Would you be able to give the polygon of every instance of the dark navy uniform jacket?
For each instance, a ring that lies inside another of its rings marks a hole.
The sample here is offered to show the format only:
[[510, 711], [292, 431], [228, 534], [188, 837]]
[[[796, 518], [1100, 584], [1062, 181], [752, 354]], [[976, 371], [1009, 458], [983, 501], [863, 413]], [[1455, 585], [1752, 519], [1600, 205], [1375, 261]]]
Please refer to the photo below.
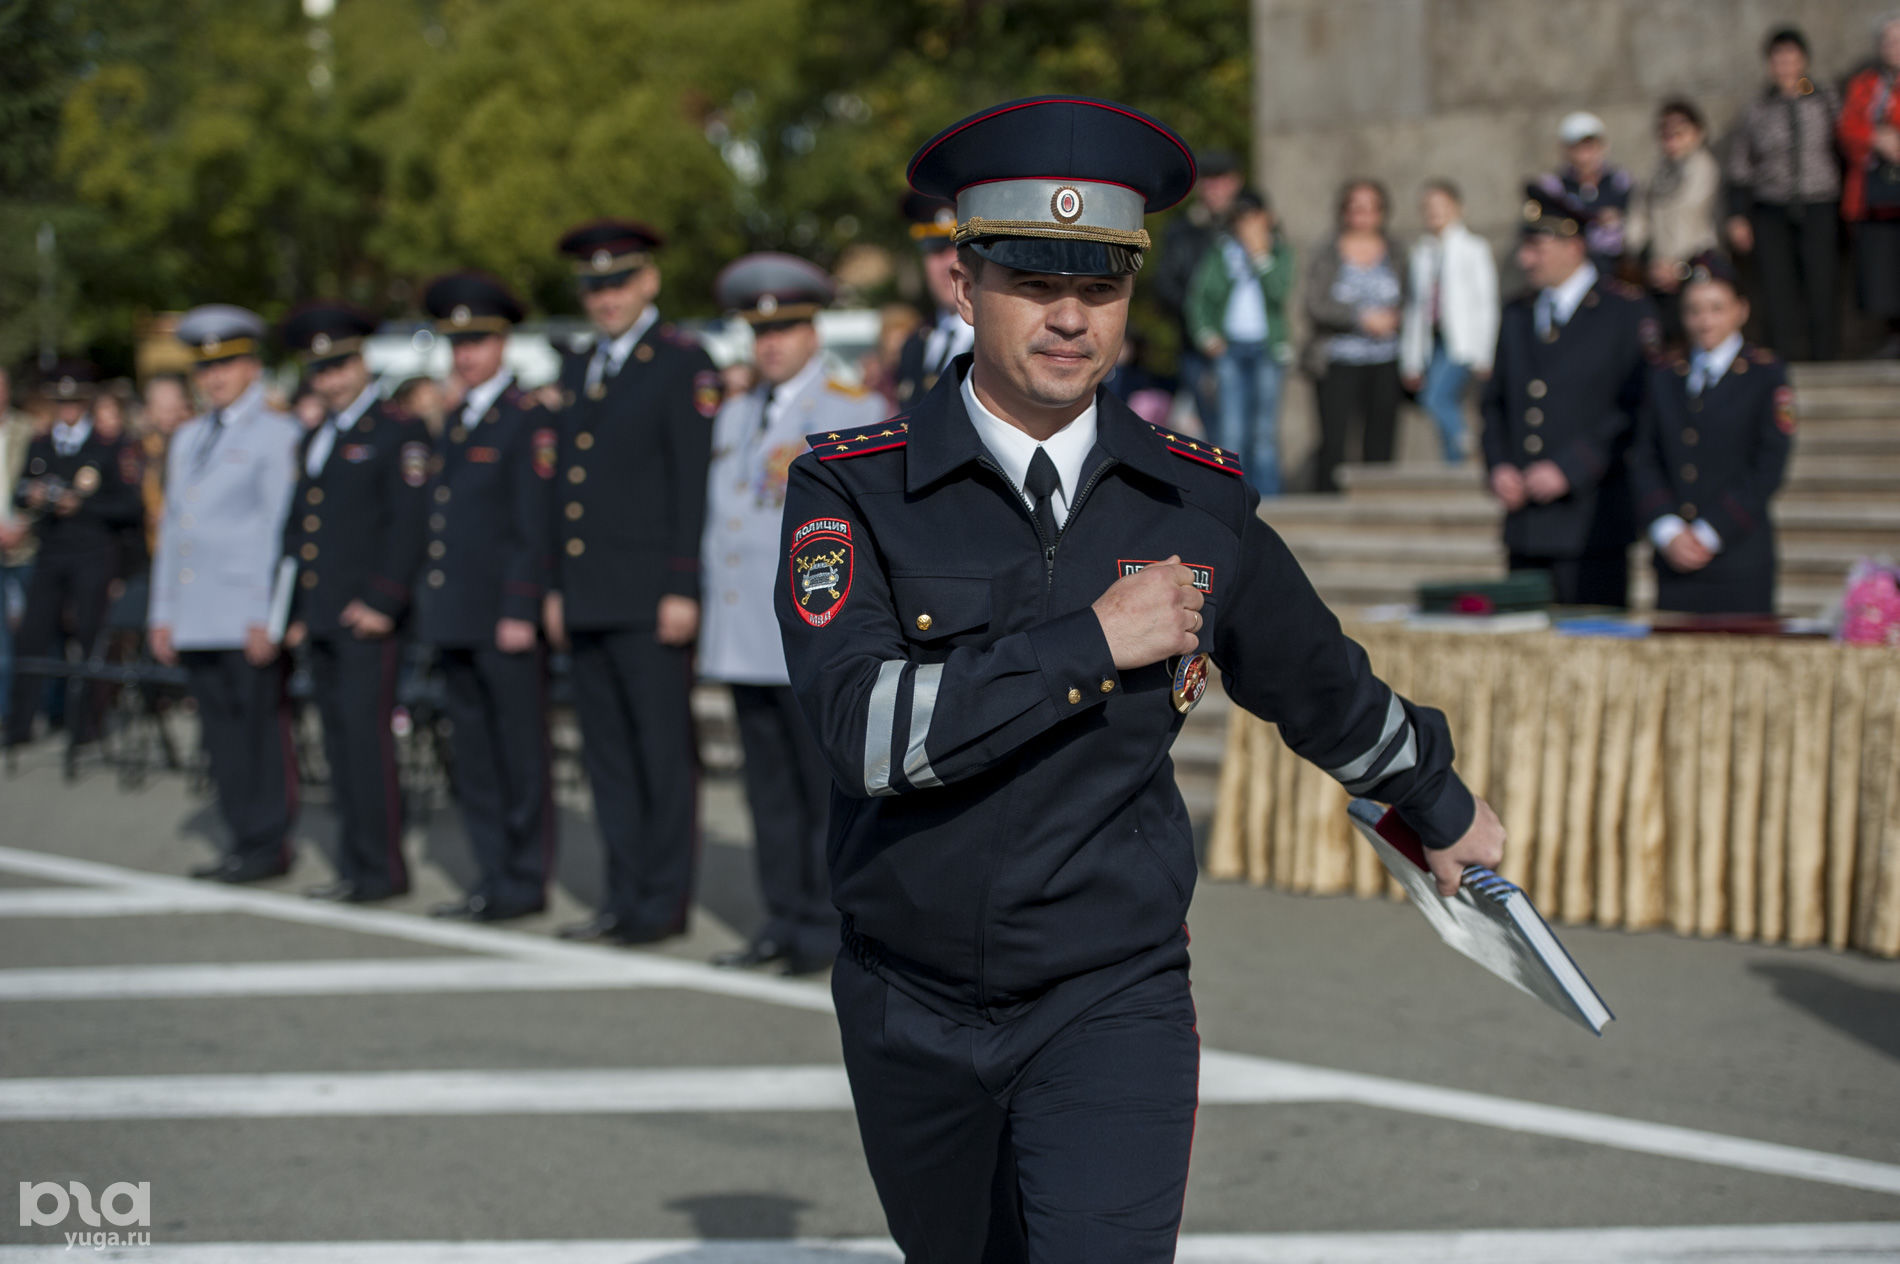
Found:
[[653, 627], [662, 595], [699, 598], [699, 561], [713, 420], [721, 401], [720, 379], [704, 349], [671, 326], [657, 324], [642, 334], [617, 374], [603, 378], [601, 398], [590, 398], [584, 386], [592, 351], [566, 354], [560, 379], [564, 404], [558, 418], [561, 435], [557, 498], [559, 503], [557, 577], [566, 625], [578, 630]]
[[1184, 718], [1171, 702], [1171, 663], [1118, 672], [1091, 603], [1130, 569], [1178, 553], [1207, 595], [1201, 639], [1239, 705], [1277, 723], [1292, 749], [1335, 774], [1353, 792], [1392, 801], [1431, 845], [1450, 846], [1472, 822], [1473, 799], [1451, 771], [1452, 746], [1442, 714], [1406, 702], [1373, 675], [1362, 649], [1344, 635], [1275, 532], [1257, 517], [1259, 498], [1228, 454], [1145, 424], [1119, 400], [1098, 391], [1098, 437], [1059, 540], [1048, 541], [967, 418], [959, 392], [967, 354], [913, 412], [861, 431], [817, 435], [791, 469], [776, 604], [793, 685], [834, 773], [829, 854], [835, 904], [897, 982], [949, 1010], [1005, 1015], [1057, 984], [1180, 939], [1197, 867], [1189, 822], [1168, 753]]
[[380, 400], [370, 405], [347, 431], [339, 431], [323, 467], [314, 478], [307, 473], [306, 454], [319, 431], [308, 432], [298, 446], [298, 481], [284, 529], [284, 555], [299, 563], [291, 617], [304, 623], [312, 636], [329, 636], [341, 631], [340, 612], [355, 600], [399, 623], [408, 611], [427, 533], [432, 443], [421, 421]]
[[1567, 495], [1546, 505], [1530, 503], [1505, 517], [1504, 543], [1511, 552], [1539, 557], [1570, 558], [1622, 550], [1633, 537], [1625, 461], [1658, 331], [1653, 308], [1643, 293], [1619, 281], [1600, 277], [1565, 324], [1544, 338], [1535, 330], [1535, 293], [1512, 300], [1503, 310], [1493, 374], [1483, 391], [1483, 449], [1487, 470], [1506, 464], [1522, 469], [1547, 458], [1561, 468], [1571, 487]]
[[50, 558], [114, 553], [124, 529], [142, 522], [144, 512], [141, 491], [143, 464], [136, 445], [123, 441], [108, 441], [91, 432], [71, 455], [61, 455], [49, 433], [32, 439], [14, 494], [14, 505], [25, 509], [27, 493], [35, 483], [49, 479], [80, 495], [79, 507], [64, 517], [55, 511], [53, 494], [39, 507], [35, 529], [40, 557]]
[[498, 621], [506, 617], [539, 624], [551, 568], [552, 484], [559, 440], [552, 414], [511, 384], [479, 420], [466, 418], [466, 404], [449, 415], [428, 490], [427, 544], [416, 601], [417, 635], [423, 642], [448, 647], [492, 646]]
[[1723, 546], [1706, 568], [1687, 574], [1676, 572], [1659, 554], [1656, 559], [1660, 609], [1708, 613], [1772, 613], [1777, 559], [1768, 503], [1782, 482], [1795, 428], [1793, 395], [1783, 363], [1766, 348], [1744, 346], [1724, 375], [1691, 399], [1686, 388], [1690, 362], [1684, 358], [1653, 368], [1630, 464], [1639, 524], [1645, 527], [1664, 515], [1675, 514], [1688, 523], [1707, 521]]

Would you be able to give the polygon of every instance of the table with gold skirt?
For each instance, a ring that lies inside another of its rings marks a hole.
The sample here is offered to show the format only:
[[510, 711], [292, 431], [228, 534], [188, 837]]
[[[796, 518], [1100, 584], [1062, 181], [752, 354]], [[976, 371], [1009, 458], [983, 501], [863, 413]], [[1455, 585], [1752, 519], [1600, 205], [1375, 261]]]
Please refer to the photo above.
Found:
[[[1497, 809], [1509, 836], [1503, 874], [1522, 886], [1552, 921], [1857, 950], [1900, 957], [1900, 654], [1815, 640], [1683, 635], [1630, 640], [1570, 637], [1551, 632], [1479, 636], [1375, 625], [1353, 629], [1382, 677], [1413, 700], [1448, 714], [1462, 778]], [[1352, 830], [1339, 784], [1289, 751], [1272, 726], [1234, 707], [1206, 863], [1208, 875], [1305, 893], [1397, 896], [1374, 853]]]

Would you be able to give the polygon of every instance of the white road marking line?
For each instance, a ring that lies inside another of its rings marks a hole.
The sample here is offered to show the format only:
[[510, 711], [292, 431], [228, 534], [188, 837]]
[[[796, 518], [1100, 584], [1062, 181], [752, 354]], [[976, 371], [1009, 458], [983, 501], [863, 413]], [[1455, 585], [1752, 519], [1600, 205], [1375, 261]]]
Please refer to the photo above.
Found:
[[594, 969], [607, 963], [631, 981], [626, 986], [675, 987], [749, 999], [816, 1012], [831, 1012], [830, 992], [825, 985], [718, 969], [703, 963], [614, 948], [567, 943], [519, 930], [435, 919], [397, 911], [338, 905], [273, 891], [211, 887], [203, 882], [0, 846], [0, 870], [48, 879], [130, 890], [215, 899], [225, 910], [471, 952]]
[[42, 888], [0, 890], [0, 919], [33, 918], [98, 918], [220, 911], [229, 907], [215, 892], [184, 892], [172, 893], [134, 889], [109, 889]]
[[[1627, 1150], [1881, 1192], [1900, 1193], [1900, 1166], [1603, 1114], [1213, 1050], [1203, 1050], [1202, 1091], [1206, 1103], [1344, 1101]], [[482, 953], [549, 966], [568, 966], [591, 987], [610, 973], [628, 987], [672, 987], [738, 997], [812, 1011], [830, 1012], [829, 990], [819, 985], [726, 971], [657, 955], [569, 944], [502, 928], [436, 921], [409, 914], [332, 905], [269, 891], [212, 889], [207, 893], [235, 911]], [[166, 894], [207, 892], [202, 883], [103, 864], [0, 846], [0, 869], [42, 878]], [[0, 1000], [9, 999], [8, 986], [38, 987], [48, 1000], [53, 971], [0, 971]], [[256, 965], [220, 967], [233, 972], [268, 969]], [[136, 967], [115, 970], [130, 976]]]
[[[451, 1116], [849, 1110], [852, 1103], [844, 1071], [835, 1065], [724, 1068], [419, 1071], [360, 1073], [60, 1077], [0, 1079], [0, 1122], [364, 1116]], [[1887, 1194], [1900, 1194], [1900, 1166], [1682, 1128], [1213, 1051], [1203, 1054], [1201, 1100], [1204, 1106], [1330, 1101], [1374, 1107]]]
[[[1789, 1225], [1358, 1233], [1183, 1235], [1177, 1257], [1180, 1264], [1543, 1264], [1668, 1264], [1719, 1260], [1724, 1264], [1793, 1264], [1797, 1261], [1892, 1260], [1900, 1247], [1900, 1223], [1821, 1223]], [[84, 1258], [148, 1264], [648, 1264], [689, 1260], [694, 1264], [878, 1264], [899, 1259], [893, 1244], [882, 1238], [770, 1241], [642, 1240], [573, 1240], [169, 1244], [89, 1250]], [[43, 1264], [75, 1257], [64, 1245], [0, 1247], [0, 1264]]]
[[0, 1002], [154, 999], [236, 998], [643, 988], [655, 985], [644, 973], [604, 962], [597, 969], [574, 965], [488, 958], [446, 957], [242, 963], [167, 964], [96, 967], [55, 967], [0, 970]]

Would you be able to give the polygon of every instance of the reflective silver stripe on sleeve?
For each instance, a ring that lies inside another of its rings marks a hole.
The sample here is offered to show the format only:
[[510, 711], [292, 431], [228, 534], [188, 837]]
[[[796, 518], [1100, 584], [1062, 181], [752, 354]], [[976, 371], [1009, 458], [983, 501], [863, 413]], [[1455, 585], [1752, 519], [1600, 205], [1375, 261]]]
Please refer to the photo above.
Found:
[[898, 692], [903, 672], [908, 663], [904, 660], [888, 660], [881, 664], [867, 707], [864, 765], [864, 784], [867, 793], [873, 796], [890, 796], [896, 793], [890, 782], [894, 722]]
[[919, 666], [914, 677], [909, 736], [903, 767], [905, 776], [913, 786], [920, 788], [936, 787], [943, 784], [931, 768], [925, 747], [943, 672], [942, 664]]
[[1404, 708], [1396, 692], [1392, 692], [1382, 732], [1376, 741], [1358, 757], [1341, 766], [1326, 769], [1327, 773], [1350, 788], [1352, 783], [1364, 777], [1406, 723]]
[[1417, 763], [1417, 744], [1415, 731], [1408, 721], [1405, 727], [1405, 740], [1393, 760], [1376, 774], [1352, 783], [1346, 783], [1344, 788], [1355, 796], [1364, 795], [1391, 776], [1413, 769]]

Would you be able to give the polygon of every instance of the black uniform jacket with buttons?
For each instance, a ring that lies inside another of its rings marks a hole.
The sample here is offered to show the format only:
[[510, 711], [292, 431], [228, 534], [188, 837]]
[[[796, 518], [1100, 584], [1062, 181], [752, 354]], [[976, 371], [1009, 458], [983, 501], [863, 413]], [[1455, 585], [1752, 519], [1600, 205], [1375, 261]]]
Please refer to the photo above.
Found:
[[1688, 359], [1653, 368], [1630, 464], [1638, 521], [1644, 527], [1665, 515], [1676, 514], [1686, 522], [1707, 521], [1723, 546], [1708, 566], [1686, 576], [1667, 575], [1703, 588], [1735, 585], [1765, 587], [1771, 604], [1775, 552], [1768, 502], [1781, 485], [1792, 446], [1795, 417], [1793, 395], [1783, 363], [1766, 348], [1743, 347], [1724, 375], [1692, 399], [1687, 391]]
[[428, 487], [427, 545], [415, 598], [418, 638], [447, 648], [492, 645], [497, 624], [502, 617], [538, 623], [551, 572], [552, 483], [559, 442], [554, 415], [511, 384], [475, 425], [458, 409], [449, 414]]
[[1451, 771], [1452, 746], [1442, 714], [1405, 702], [1377, 678], [1258, 510], [1259, 497], [1227, 453], [1150, 426], [1107, 392], [1098, 392], [1098, 436], [1059, 540], [1048, 541], [966, 417], [959, 390], [966, 354], [912, 412], [863, 431], [817, 435], [791, 468], [776, 603], [793, 686], [834, 774], [829, 857], [836, 905], [902, 977], [946, 1004], [991, 1012], [1029, 1000], [1059, 981], [1134, 957], [1179, 936], [1197, 872], [1189, 820], [1168, 755], [1183, 718], [1171, 699], [1173, 661], [1119, 672], [1091, 604], [1131, 569], [1178, 554], [1207, 596], [1200, 638], [1238, 704], [1276, 723], [1294, 751], [1333, 772], [1352, 791], [1395, 803], [1432, 846], [1450, 846], [1472, 822], [1474, 800]]
[[125, 529], [143, 522], [141, 488], [143, 465], [136, 446], [90, 434], [71, 455], [60, 455], [50, 435], [41, 435], [32, 440], [13, 497], [16, 507], [27, 508], [27, 496], [36, 483], [59, 484], [79, 495], [79, 507], [67, 516], [56, 512], [57, 489], [49, 485], [46, 499], [37, 511], [36, 531], [39, 555], [44, 558], [114, 552]]
[[421, 421], [382, 401], [370, 405], [349, 430], [338, 432], [325, 464], [314, 478], [307, 473], [306, 456], [319, 431], [308, 432], [298, 446], [299, 479], [284, 529], [284, 556], [296, 560], [299, 569], [291, 615], [316, 636], [332, 635], [341, 629], [340, 612], [354, 600], [394, 620], [400, 621], [409, 609], [426, 539], [432, 443]]
[[1625, 460], [1657, 334], [1654, 310], [1643, 293], [1616, 280], [1599, 279], [1566, 323], [1546, 339], [1536, 331], [1533, 294], [1513, 300], [1503, 310], [1493, 373], [1483, 394], [1483, 450], [1488, 470], [1507, 464], [1522, 469], [1547, 458], [1560, 468], [1571, 486], [1566, 496], [1547, 504], [1531, 503], [1505, 517], [1504, 542], [1511, 551], [1535, 556], [1561, 558], [1616, 551], [1633, 539]]
[[561, 377], [563, 395], [558, 503], [557, 582], [569, 628], [653, 627], [662, 595], [699, 598], [699, 562], [713, 419], [721, 402], [720, 378], [705, 351], [671, 326], [657, 324], [642, 334], [617, 374], [603, 379], [600, 399], [590, 398], [584, 386], [592, 351], [565, 356]]

